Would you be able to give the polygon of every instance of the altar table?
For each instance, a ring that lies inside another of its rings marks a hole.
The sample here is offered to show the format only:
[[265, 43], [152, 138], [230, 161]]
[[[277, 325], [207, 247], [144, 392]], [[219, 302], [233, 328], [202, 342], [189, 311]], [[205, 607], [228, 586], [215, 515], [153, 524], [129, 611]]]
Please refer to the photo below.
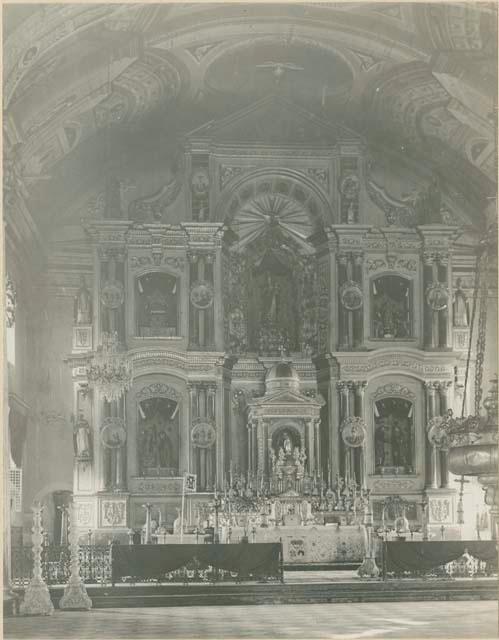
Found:
[[282, 579], [282, 547], [281, 543], [256, 544], [240, 543], [242, 544], [198, 544], [112, 545], [112, 581], [113, 585], [123, 578], [128, 577], [137, 580], [160, 579], [166, 574], [194, 563], [236, 573], [235, 579], [246, 579], [251, 576], [255, 578], [275, 578]]
[[[303, 526], [259, 527], [249, 531], [239, 527], [231, 528], [229, 540], [227, 527], [222, 527], [220, 540], [224, 542], [237, 543], [247, 534], [251, 545], [262, 543], [282, 543], [284, 565], [318, 564], [352, 564], [361, 563], [364, 556], [364, 540], [362, 527], [355, 525], [344, 525], [339, 527], [335, 525], [311, 525]], [[161, 544], [171, 545], [180, 542], [180, 536], [176, 534], [167, 534], [156, 537]], [[183, 542], [196, 543], [196, 535], [186, 534]], [[198, 537], [198, 543], [204, 542], [201, 533]]]

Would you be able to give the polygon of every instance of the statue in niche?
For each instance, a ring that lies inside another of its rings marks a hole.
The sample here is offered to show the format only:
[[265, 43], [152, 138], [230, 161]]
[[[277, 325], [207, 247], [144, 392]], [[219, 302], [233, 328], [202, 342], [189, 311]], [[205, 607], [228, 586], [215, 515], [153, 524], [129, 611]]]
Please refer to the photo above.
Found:
[[92, 323], [92, 302], [91, 295], [86, 285], [85, 277], [81, 274], [80, 281], [80, 286], [74, 301], [74, 321], [76, 325], [87, 325]]
[[469, 327], [469, 307], [466, 295], [461, 287], [462, 281], [459, 277], [456, 282], [456, 290], [454, 295], [453, 308], [453, 322], [455, 327]]
[[137, 311], [138, 323], [138, 332], [141, 337], [150, 337], [155, 336], [168, 337], [177, 336], [177, 282], [175, 277], [164, 273], [154, 272], [143, 275], [137, 282], [138, 296], [138, 307]]
[[84, 417], [83, 412], [80, 411], [76, 422], [73, 417], [74, 433], [74, 448], [76, 457], [81, 460], [90, 460], [91, 458], [90, 425]]
[[396, 276], [383, 276], [373, 281], [372, 287], [373, 295], [373, 336], [379, 339], [410, 338], [411, 330], [410, 307], [409, 298], [410, 292], [409, 283], [403, 278]]
[[412, 442], [413, 436], [412, 403], [399, 398], [387, 398], [375, 403], [376, 414], [375, 419], [375, 465], [376, 473], [385, 473], [388, 469], [393, 473], [413, 473], [413, 450]]
[[177, 405], [175, 401], [165, 398], [151, 398], [140, 403], [139, 408], [140, 417], [139, 422], [140, 429], [138, 447], [140, 471], [141, 475], [158, 475], [169, 476], [175, 471], [178, 465], [178, 413], [176, 409]]

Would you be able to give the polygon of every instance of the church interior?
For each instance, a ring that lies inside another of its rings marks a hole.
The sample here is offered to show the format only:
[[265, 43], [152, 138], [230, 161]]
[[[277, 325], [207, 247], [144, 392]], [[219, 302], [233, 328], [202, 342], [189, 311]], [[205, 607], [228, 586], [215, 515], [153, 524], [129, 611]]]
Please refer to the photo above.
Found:
[[[470, 599], [492, 619], [497, 559], [498, 488], [497, 243], [497, 6], [493, 3], [388, 3], [352, 2], [318, 3], [3, 4], [3, 229], [5, 322], [3, 328], [4, 607], [7, 637], [75, 637], [74, 622], [103, 607], [145, 607], [144, 583], [159, 605], [171, 607], [174, 592], [188, 604], [216, 604], [223, 619], [226, 604], [335, 602], [335, 592], [352, 602], [369, 602], [382, 581], [387, 600], [428, 599]], [[490, 627], [457, 627], [450, 603], [434, 602], [448, 608], [449, 637], [488, 637]], [[317, 608], [317, 625], [278, 637], [333, 637]], [[212, 637], [247, 637], [234, 621]], [[146, 627], [151, 637], [167, 637], [159, 620]], [[254, 637], [273, 637], [271, 610], [268, 628], [255, 627]], [[385, 630], [385, 637], [408, 637], [409, 627]], [[238, 597], [225, 595], [223, 582], [237, 583]], [[363, 614], [367, 630], [375, 628], [372, 613]], [[87, 637], [133, 637], [104, 635], [98, 626]], [[418, 636], [435, 637], [430, 622]]]

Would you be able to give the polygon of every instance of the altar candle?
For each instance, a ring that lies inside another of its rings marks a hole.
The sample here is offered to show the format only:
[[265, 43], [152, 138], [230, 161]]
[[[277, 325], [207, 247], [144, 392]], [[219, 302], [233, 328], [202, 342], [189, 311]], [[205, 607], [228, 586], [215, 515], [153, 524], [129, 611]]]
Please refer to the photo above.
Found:
[[161, 508], [159, 508], [158, 513], [158, 526], [160, 527], [162, 524], [162, 515]]

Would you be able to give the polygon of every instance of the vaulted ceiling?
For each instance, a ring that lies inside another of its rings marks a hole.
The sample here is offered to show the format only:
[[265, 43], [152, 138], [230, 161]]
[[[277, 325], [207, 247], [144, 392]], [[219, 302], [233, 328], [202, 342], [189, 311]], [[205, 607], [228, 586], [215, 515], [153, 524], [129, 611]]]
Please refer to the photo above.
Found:
[[347, 125], [365, 138], [374, 155], [438, 176], [449, 193], [479, 218], [496, 191], [497, 16], [495, 3], [384, 4], [372, 2], [268, 4], [130, 4], [4, 5], [4, 144], [7, 162], [14, 158], [31, 212], [41, 230], [49, 233], [70, 211], [81, 212], [101, 189], [105, 174], [162, 167], [166, 175], [173, 170], [182, 134], [211, 120], [218, 119], [271, 93], [280, 95], [333, 123]]

